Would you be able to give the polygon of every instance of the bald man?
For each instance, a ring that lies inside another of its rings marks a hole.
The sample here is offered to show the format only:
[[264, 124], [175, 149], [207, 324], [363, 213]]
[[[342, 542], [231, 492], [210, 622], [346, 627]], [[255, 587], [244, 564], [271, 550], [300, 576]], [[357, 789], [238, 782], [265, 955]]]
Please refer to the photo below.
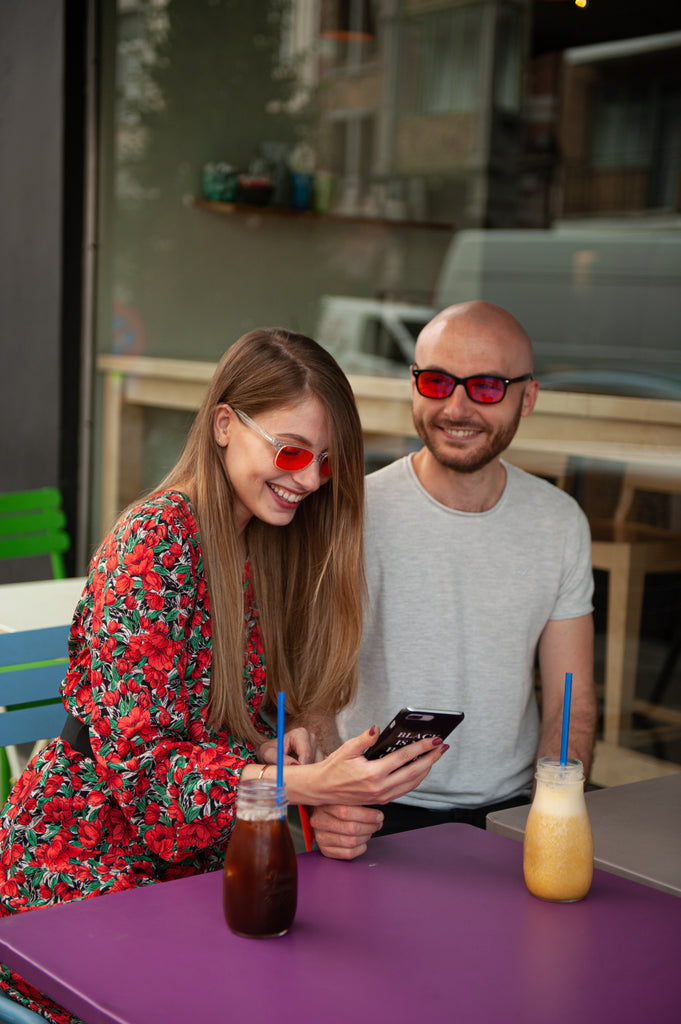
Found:
[[[411, 374], [413, 420], [423, 448], [367, 477], [366, 555], [369, 596], [361, 654], [359, 695], [323, 739], [328, 749], [374, 723], [384, 727], [402, 706], [464, 711], [465, 719], [450, 739], [450, 748], [417, 789], [385, 808], [316, 807], [312, 819], [318, 845], [326, 855], [351, 859], [364, 851], [372, 835], [458, 820], [483, 827], [488, 811], [529, 801], [537, 757], [559, 755], [565, 673], [573, 672], [570, 753], [590, 769], [595, 735], [596, 705], [593, 677], [593, 645], [591, 544], [587, 520], [575, 501], [557, 488], [506, 463], [502, 457], [523, 418], [532, 414], [539, 386], [533, 377], [531, 340], [509, 311], [477, 300], [445, 308], [419, 334]], [[540, 670], [541, 714], [535, 696], [535, 663]]]

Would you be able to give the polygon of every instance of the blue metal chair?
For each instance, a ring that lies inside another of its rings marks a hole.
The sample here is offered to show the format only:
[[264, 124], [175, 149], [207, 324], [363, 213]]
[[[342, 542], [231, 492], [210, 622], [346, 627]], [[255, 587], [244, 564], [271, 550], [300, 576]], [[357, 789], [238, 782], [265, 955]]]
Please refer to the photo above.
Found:
[[[0, 748], [15, 745], [29, 743], [59, 735], [64, 724], [66, 715], [59, 691], [60, 684], [65, 675], [68, 658], [67, 648], [69, 625], [48, 628], [0, 634]], [[9, 766], [5, 755], [0, 762], [0, 800], [3, 805], [9, 792]]]
[[0, 1021], [4, 1024], [45, 1024], [45, 1018], [18, 1003], [4, 996], [0, 992]]

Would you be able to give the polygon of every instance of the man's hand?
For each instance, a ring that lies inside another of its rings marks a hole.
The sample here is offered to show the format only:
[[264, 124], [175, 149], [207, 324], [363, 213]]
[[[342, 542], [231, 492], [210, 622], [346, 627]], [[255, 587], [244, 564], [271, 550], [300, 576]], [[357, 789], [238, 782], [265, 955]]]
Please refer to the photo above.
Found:
[[368, 842], [374, 833], [380, 829], [383, 823], [382, 812], [370, 807], [339, 805], [316, 806], [311, 817], [311, 824], [314, 830], [317, 844], [323, 855], [330, 858], [351, 860], [366, 852]]

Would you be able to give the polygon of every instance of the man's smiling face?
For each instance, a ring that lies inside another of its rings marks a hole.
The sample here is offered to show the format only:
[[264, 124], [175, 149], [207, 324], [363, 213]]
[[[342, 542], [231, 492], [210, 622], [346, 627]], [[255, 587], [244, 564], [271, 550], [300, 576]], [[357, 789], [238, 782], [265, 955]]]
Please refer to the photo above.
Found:
[[[502, 401], [496, 404], [479, 404], [469, 398], [463, 385], [457, 385], [449, 397], [439, 400], [419, 395], [412, 377], [412, 410], [415, 427], [421, 440], [440, 465], [462, 473], [473, 473], [487, 465], [507, 448], [515, 435], [521, 417], [531, 411], [536, 393], [535, 382], [510, 384]], [[529, 343], [511, 317], [474, 305], [470, 312], [462, 311], [453, 316], [442, 315], [430, 323], [420, 334], [416, 345], [415, 364], [420, 369], [436, 370], [460, 377], [491, 375], [510, 379], [532, 371], [532, 361]]]

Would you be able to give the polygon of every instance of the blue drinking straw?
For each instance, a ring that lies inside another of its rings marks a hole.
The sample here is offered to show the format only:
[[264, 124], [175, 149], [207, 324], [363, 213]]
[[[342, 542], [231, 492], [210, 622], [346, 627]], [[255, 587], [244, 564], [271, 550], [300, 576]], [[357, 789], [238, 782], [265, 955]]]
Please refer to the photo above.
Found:
[[285, 716], [285, 693], [279, 690], [277, 704], [277, 786], [280, 790], [283, 785], [283, 764], [284, 748]]
[[568, 741], [570, 716], [571, 693], [572, 685], [572, 672], [567, 672], [565, 678], [564, 702], [563, 709], [560, 766], [567, 766]]

